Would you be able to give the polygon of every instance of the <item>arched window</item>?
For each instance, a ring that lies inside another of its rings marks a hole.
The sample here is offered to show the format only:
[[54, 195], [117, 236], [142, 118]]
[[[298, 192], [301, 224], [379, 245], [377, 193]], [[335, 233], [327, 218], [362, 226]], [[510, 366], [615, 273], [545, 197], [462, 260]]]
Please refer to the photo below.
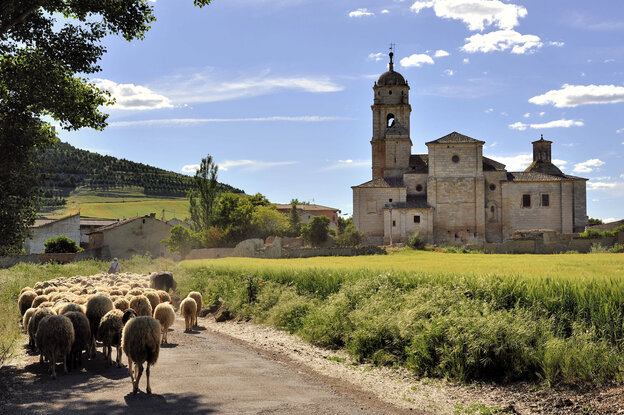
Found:
[[395, 121], [395, 117], [394, 114], [391, 113], [387, 115], [387, 127], [391, 127], [393, 126]]

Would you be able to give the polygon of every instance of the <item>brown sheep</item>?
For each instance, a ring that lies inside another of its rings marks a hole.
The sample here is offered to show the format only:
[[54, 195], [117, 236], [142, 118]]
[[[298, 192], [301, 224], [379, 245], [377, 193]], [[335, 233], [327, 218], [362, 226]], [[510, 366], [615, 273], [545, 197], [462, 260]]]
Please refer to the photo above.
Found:
[[171, 299], [170, 295], [166, 292], [162, 290], [158, 290], [157, 293], [160, 299], [160, 302], [163, 303], [171, 303]]
[[143, 295], [148, 298], [149, 301], [152, 308], [152, 310], [154, 310], [160, 302], [160, 298], [158, 294], [154, 291], [148, 291], [143, 294]]
[[158, 290], [162, 290], [167, 292], [171, 289], [175, 291], [177, 287], [177, 284], [171, 272], [155, 272], [149, 275], [150, 287]]
[[89, 349], [90, 345], [91, 334], [89, 321], [83, 312], [75, 311], [68, 311], [62, 314], [71, 320], [74, 330], [74, 339], [68, 359], [69, 370], [75, 367], [83, 367], [82, 352]]
[[41, 303], [50, 301], [49, 300], [49, 297], [46, 295], [37, 295], [33, 300], [31, 307], [34, 307], [32, 308], [38, 307]]
[[197, 305], [194, 299], [190, 297], [186, 297], [180, 304], [180, 311], [185, 320], [185, 331], [191, 331], [195, 324], [197, 316]]
[[86, 315], [90, 323], [91, 337], [89, 352], [90, 357], [95, 357], [96, 345], [95, 340], [97, 336], [97, 332], [102, 318], [108, 312], [113, 309], [113, 303], [108, 297], [101, 295], [96, 295], [87, 302], [86, 311]]
[[18, 299], [18, 307], [22, 316], [23, 316], [26, 311], [30, 308], [37, 308], [32, 306], [34, 300], [37, 296], [36, 292], [32, 291], [26, 291], [21, 293]]
[[40, 321], [46, 316], [55, 314], [51, 308], [37, 308], [35, 312], [32, 315], [28, 323], [29, 346], [30, 346], [32, 350], [36, 350], [36, 344], [35, 340], [38, 327]]
[[128, 300], [124, 298], [118, 298], [114, 303], [114, 307], [117, 309], [125, 312], [130, 307], [129, 303], [130, 304]]
[[147, 297], [143, 295], [133, 296], [130, 302], [130, 307], [136, 312], [138, 316], [152, 316], [152, 309], [151, 304]]
[[123, 311], [117, 309], [113, 309], [102, 317], [97, 334], [97, 339], [103, 343], [104, 354], [107, 360], [107, 367], [111, 366], [112, 362], [112, 346], [116, 347], [117, 354], [116, 363], [118, 367], [121, 367], [121, 355], [120, 351], [122, 330], [124, 326], [122, 320], [124, 313]]
[[170, 326], [175, 322], [175, 312], [172, 306], [168, 303], [161, 303], [155, 308], [154, 313], [154, 318], [158, 320], [161, 326], [162, 331], [163, 335], [162, 339], [162, 343], [168, 343], [167, 338], [168, 331]]
[[[159, 355], [161, 339], [161, 329], [160, 324], [157, 320], [150, 316], [140, 316], [129, 319], [123, 328], [122, 341], [122, 347], [128, 359], [128, 369], [133, 385], [133, 393], [136, 394], [138, 390], [139, 381], [143, 372], [143, 362], [147, 363], [146, 371], [147, 383], [146, 393], [150, 395], [151, 389], [149, 380], [150, 374], [150, 367], [156, 363]], [[137, 365], [133, 372], [133, 363]], [[124, 314], [124, 321], [126, 317]]]
[[[58, 357], [62, 358], [64, 369], [64, 373], [67, 373], [67, 358], [70, 353], [75, 336], [73, 326], [71, 320], [63, 315], [47, 315], [39, 323], [36, 333], [36, 344], [41, 352], [41, 357], [45, 356], [50, 363], [50, 371], [53, 379], [56, 379], [55, 364]], [[41, 364], [44, 359], [40, 358]]]

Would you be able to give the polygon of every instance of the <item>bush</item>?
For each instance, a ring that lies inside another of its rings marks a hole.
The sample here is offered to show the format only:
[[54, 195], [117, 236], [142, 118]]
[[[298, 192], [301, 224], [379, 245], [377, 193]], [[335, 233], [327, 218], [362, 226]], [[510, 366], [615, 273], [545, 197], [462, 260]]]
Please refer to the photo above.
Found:
[[355, 247], [360, 245], [362, 241], [363, 234], [362, 232], [358, 232], [352, 224], [350, 224], [345, 227], [345, 229], [337, 235], [334, 239], [336, 246], [343, 247]]
[[169, 237], [161, 241], [161, 244], [165, 245], [170, 252], [180, 254], [182, 258], [185, 258], [193, 248], [196, 248], [200, 246], [198, 234], [181, 225], [176, 225], [171, 229]]
[[597, 230], [593, 229], [589, 229], [584, 232], [578, 235], [582, 238], [594, 238], [607, 237], [611, 237], [615, 236], [615, 231], [608, 231], [608, 230], [601, 232]]
[[624, 244], [615, 243], [613, 247], [611, 248], [610, 252], [615, 253], [624, 253]]
[[624, 232], [624, 225], [621, 225], [613, 229], [613, 231], [612, 231], [614, 234], [618, 232]]
[[387, 255], [387, 251], [382, 247], [373, 245], [369, 245], [365, 246], [361, 246], [356, 248], [355, 251], [355, 256], [366, 255]]
[[44, 244], [45, 249], [43, 253], [78, 253], [84, 250], [78, 246], [75, 241], [71, 239], [64, 235], [59, 235], [61, 236], [49, 238]]
[[407, 243], [408, 246], [413, 249], [420, 250], [424, 250], [425, 248], [425, 243], [420, 237], [418, 232], [415, 232], [409, 239]]
[[306, 225], [302, 227], [301, 232], [302, 237], [307, 241], [308, 241], [315, 245], [319, 245], [327, 240], [328, 238], [330, 219], [324, 215], [320, 215], [312, 218], [312, 220]]

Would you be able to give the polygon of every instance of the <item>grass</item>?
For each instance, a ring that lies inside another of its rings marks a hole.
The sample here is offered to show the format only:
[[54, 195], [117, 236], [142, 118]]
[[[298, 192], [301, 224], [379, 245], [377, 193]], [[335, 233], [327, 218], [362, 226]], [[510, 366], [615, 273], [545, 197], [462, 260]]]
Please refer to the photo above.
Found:
[[189, 215], [187, 198], [159, 197], [144, 194], [141, 188], [130, 188], [109, 190], [105, 192], [88, 190], [80, 187], [69, 197], [66, 205], [47, 214], [48, 217], [57, 218], [80, 212], [82, 216], [98, 218], [120, 219], [156, 213], [159, 219], [164, 208], [165, 217], [167, 221], [174, 217], [183, 219]]

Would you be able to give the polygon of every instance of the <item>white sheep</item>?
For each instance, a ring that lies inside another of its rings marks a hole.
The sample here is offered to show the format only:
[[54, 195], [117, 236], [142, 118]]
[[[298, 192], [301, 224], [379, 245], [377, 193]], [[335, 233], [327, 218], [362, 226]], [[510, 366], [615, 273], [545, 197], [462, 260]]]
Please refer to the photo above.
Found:
[[197, 305], [194, 299], [190, 297], [186, 297], [180, 304], [180, 311], [185, 320], [185, 331], [191, 331], [195, 324], [197, 317]]
[[[198, 292], [194, 291], [192, 291], [186, 296], [194, 299], [196, 303], [197, 307], [197, 315], [198, 317], [202, 307], [202, 294]], [[197, 319], [195, 319], [195, 324], [197, 321]]]
[[[147, 384], [146, 393], [151, 394], [150, 379], [150, 367], [156, 363], [159, 355], [161, 339], [161, 329], [160, 324], [157, 320], [150, 316], [140, 316], [129, 319], [124, 327], [122, 337], [122, 347], [128, 359], [128, 369], [133, 385], [133, 393], [136, 394], [138, 390], [139, 381], [143, 372], [143, 362], [147, 363], [146, 370]], [[133, 364], [137, 365], [133, 372]], [[129, 310], [126, 314], [131, 313]]]
[[162, 343], [168, 343], [167, 339], [167, 335], [169, 327], [175, 322], [175, 312], [172, 306], [168, 303], [162, 303], [155, 307], [154, 314], [154, 318], [158, 320], [161, 326], [162, 332], [163, 332]]

